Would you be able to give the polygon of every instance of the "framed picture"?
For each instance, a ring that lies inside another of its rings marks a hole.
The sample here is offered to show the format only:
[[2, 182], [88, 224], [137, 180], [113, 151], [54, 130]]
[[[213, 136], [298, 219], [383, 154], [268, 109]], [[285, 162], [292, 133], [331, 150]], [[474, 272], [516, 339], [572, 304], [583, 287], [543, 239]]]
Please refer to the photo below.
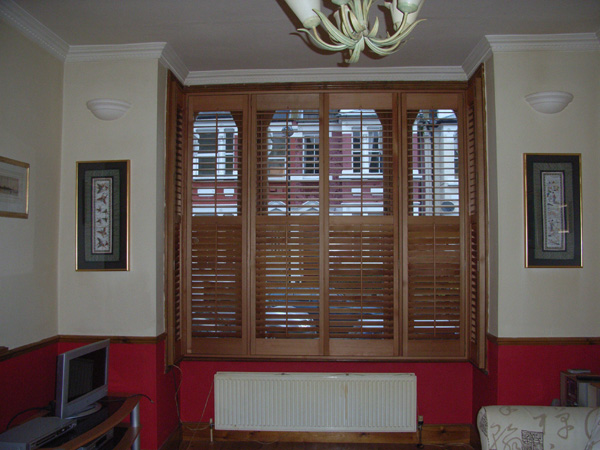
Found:
[[77, 271], [129, 270], [129, 191], [130, 161], [119, 161], [77, 162], [76, 247], [76, 267]]
[[525, 185], [526, 249], [526, 267], [582, 267], [582, 235], [581, 154], [524, 154]]
[[28, 218], [29, 200], [29, 164], [0, 156], [0, 216], [22, 218]]

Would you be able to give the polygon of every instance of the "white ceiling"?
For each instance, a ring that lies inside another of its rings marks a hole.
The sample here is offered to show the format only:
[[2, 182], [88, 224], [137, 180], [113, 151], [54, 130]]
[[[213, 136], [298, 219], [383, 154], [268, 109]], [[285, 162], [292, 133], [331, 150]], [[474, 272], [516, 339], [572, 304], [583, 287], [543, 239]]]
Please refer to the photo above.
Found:
[[[189, 71], [294, 69], [305, 68], [336, 68], [344, 65], [342, 54], [318, 51], [294, 30], [300, 25], [283, 0], [0, 0], [0, 6], [16, 7], [37, 20], [70, 46], [108, 45], [157, 42], [167, 42]], [[394, 55], [377, 59], [363, 54], [354, 68], [428, 67], [435, 66], [443, 67], [461, 66], [485, 35], [523, 35], [578, 33], [598, 33], [600, 29], [600, 0], [426, 0], [419, 17], [427, 20], [417, 26], [407, 43]], [[384, 18], [383, 1], [378, 0], [371, 12]]]

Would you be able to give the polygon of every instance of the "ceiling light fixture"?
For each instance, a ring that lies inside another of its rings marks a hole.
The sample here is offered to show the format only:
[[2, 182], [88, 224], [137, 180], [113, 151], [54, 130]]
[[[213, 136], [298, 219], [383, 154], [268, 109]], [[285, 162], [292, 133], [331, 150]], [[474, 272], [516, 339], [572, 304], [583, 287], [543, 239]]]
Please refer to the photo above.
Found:
[[[288, 5], [301, 22], [304, 27], [297, 30], [307, 34], [312, 42], [318, 47], [330, 51], [340, 51], [349, 50], [349, 56], [346, 60], [347, 64], [357, 62], [362, 51], [368, 48], [377, 55], [386, 56], [394, 53], [421, 20], [416, 20], [424, 0], [394, 0], [384, 3], [391, 13], [394, 30], [392, 34], [388, 32], [386, 37], [382, 38], [377, 36], [379, 28], [379, 18], [376, 17], [371, 29], [369, 23], [369, 11], [376, 0], [330, 0], [339, 7], [333, 14], [336, 24], [329, 20], [320, 10], [321, 0], [285, 0]], [[319, 25], [326, 31], [331, 42], [327, 42], [322, 39], [317, 29]]]

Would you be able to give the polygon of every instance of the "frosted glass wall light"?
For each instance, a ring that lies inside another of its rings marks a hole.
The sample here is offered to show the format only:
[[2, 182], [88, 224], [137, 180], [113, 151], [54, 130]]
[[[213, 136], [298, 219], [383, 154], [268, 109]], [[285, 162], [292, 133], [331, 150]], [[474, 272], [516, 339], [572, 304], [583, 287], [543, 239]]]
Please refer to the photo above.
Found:
[[125, 101], [110, 99], [94, 99], [87, 102], [87, 107], [98, 119], [105, 120], [113, 120], [118, 119], [124, 115], [130, 107], [132, 105]]
[[557, 91], [546, 91], [531, 94], [526, 96], [525, 100], [529, 103], [532, 108], [541, 113], [548, 114], [552, 114], [560, 112], [573, 100], [573, 95], [567, 92]]

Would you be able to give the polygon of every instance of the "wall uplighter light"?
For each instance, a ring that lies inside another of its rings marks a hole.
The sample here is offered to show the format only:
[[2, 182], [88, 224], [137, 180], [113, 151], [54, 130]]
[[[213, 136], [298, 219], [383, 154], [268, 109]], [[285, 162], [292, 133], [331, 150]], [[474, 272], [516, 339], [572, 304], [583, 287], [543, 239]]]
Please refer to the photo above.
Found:
[[87, 102], [86, 104], [88, 108], [98, 119], [105, 120], [113, 120], [121, 118], [128, 110], [131, 106], [131, 104], [125, 101], [112, 99], [94, 99]]
[[526, 96], [525, 100], [529, 103], [532, 108], [541, 113], [548, 114], [554, 114], [562, 111], [573, 99], [573, 95], [567, 92], [557, 91], [546, 91], [531, 94]]

